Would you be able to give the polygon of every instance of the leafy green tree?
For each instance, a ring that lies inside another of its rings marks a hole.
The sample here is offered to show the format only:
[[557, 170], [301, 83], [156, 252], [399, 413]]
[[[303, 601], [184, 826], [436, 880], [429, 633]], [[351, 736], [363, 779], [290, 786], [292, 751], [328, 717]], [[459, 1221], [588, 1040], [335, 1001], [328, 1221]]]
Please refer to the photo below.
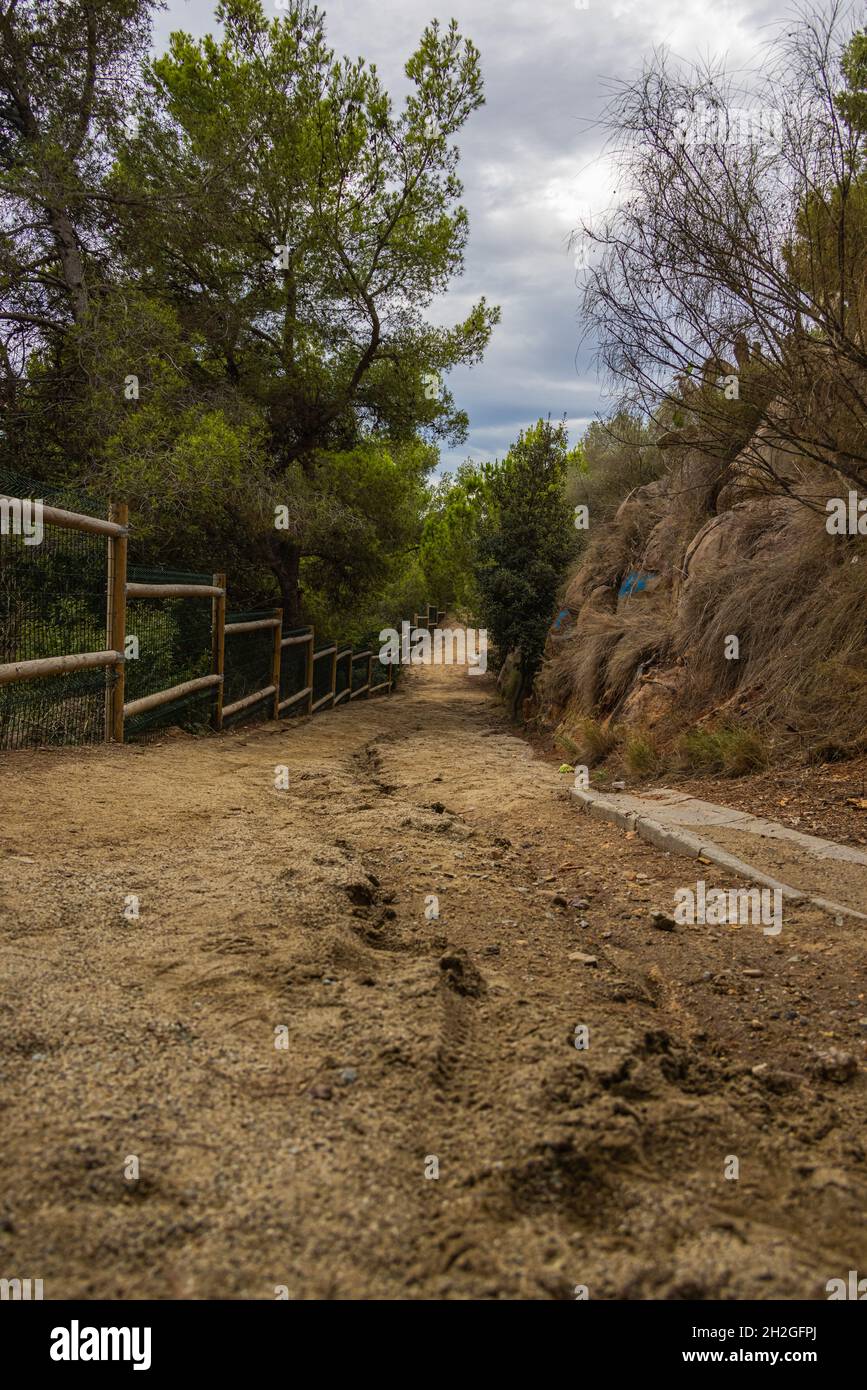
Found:
[[35, 473], [46, 466], [74, 473], [75, 432], [69, 429], [64, 406], [84, 388], [87, 372], [69, 346], [72, 327], [85, 324], [112, 277], [106, 177], [111, 165], [115, 137], [147, 49], [151, 0], [2, 0], [0, 7], [0, 390], [2, 413], [0, 452], [18, 472]]
[[459, 466], [455, 476], [444, 475], [434, 495], [424, 523], [419, 556], [429, 598], [441, 609], [457, 608], [461, 613], [472, 615], [477, 608], [478, 600], [475, 578], [479, 521], [483, 510], [485, 493], [485, 476], [481, 469], [468, 461]]
[[565, 424], [542, 420], [522, 433], [503, 461], [486, 469], [485, 496], [486, 503], [479, 527], [477, 578], [480, 600], [480, 619], [491, 635], [501, 662], [509, 652], [518, 651], [522, 690], [527, 690], [539, 665], [564, 568], [575, 549], [573, 515], [564, 493], [570, 454]]
[[[325, 44], [323, 15], [307, 0], [294, 0], [285, 15], [269, 21], [258, 0], [224, 0], [216, 11], [225, 28], [222, 39], [173, 34], [169, 54], [151, 64], [129, 136], [123, 142], [114, 186], [122, 251], [144, 293], [170, 303], [191, 340], [203, 343], [197, 365], [209, 379], [217, 372], [265, 421], [268, 476], [278, 493], [300, 483], [305, 508], [340, 467], [324, 456], [346, 456], [376, 440], [405, 446], [419, 435], [456, 442], [465, 436], [467, 422], [442, 382], [451, 366], [479, 361], [498, 314], [482, 301], [451, 330], [427, 323], [423, 312], [461, 270], [468, 227], [456, 171], [458, 154], [453, 138], [483, 99], [477, 52], [452, 23], [445, 31], [432, 22], [405, 68], [413, 89], [398, 114], [373, 69], [359, 62], [338, 61]], [[254, 541], [276, 577], [289, 619], [301, 616], [302, 570], [327, 547], [327, 505], [313, 506], [314, 525], [260, 533]], [[333, 537], [338, 548], [346, 519], [346, 498], [333, 508]], [[386, 538], [391, 522], [384, 518], [379, 537]]]
[[594, 420], [588, 425], [576, 449], [570, 453], [566, 494], [571, 507], [584, 506], [588, 509], [588, 529], [577, 529], [576, 536], [580, 547], [598, 527], [611, 520], [623, 500], [635, 489], [662, 476], [665, 470], [664, 456], [654, 442], [659, 431], [636, 414], [621, 409], [606, 421]]

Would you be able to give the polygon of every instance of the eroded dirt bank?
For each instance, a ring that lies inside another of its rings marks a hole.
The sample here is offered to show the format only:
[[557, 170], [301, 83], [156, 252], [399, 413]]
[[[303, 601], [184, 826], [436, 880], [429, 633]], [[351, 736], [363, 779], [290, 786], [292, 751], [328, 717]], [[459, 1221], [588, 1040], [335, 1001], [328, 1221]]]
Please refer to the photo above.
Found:
[[[2, 772], [0, 1099], [4, 1149], [0, 1226], [0, 1275], [43, 1278], [46, 1297], [272, 1297], [281, 1285], [294, 1297], [570, 1298], [579, 1283], [595, 1298], [824, 1298], [827, 1279], [867, 1268], [865, 932], [856, 924], [788, 908], [779, 939], [751, 927], [654, 929], [648, 915], [703, 872], [710, 885], [737, 886], [579, 813], [564, 777], [509, 732], [488, 683], [450, 668], [412, 673], [403, 693], [286, 728], [271, 726], [217, 739], [168, 739], [160, 746], [5, 755]], [[274, 789], [275, 764], [289, 766], [289, 790]], [[589, 1049], [575, 1050], [575, 1025], [589, 1027]], [[138, 921], [122, 915], [131, 894], [141, 899]], [[427, 896], [439, 897], [439, 921], [425, 918]]]

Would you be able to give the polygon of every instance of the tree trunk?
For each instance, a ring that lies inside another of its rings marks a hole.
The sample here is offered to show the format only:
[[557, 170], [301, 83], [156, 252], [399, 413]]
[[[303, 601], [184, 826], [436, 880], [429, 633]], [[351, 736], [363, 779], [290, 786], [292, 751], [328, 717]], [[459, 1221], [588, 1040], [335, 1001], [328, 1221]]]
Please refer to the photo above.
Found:
[[270, 567], [277, 580], [280, 589], [283, 612], [283, 623], [285, 628], [301, 627], [301, 591], [299, 582], [301, 553], [300, 548], [287, 542], [274, 539], [271, 545]]
[[76, 323], [81, 323], [86, 315], [88, 307], [88, 296], [81, 257], [73, 226], [65, 210], [49, 204], [47, 211], [70, 300], [73, 317]]

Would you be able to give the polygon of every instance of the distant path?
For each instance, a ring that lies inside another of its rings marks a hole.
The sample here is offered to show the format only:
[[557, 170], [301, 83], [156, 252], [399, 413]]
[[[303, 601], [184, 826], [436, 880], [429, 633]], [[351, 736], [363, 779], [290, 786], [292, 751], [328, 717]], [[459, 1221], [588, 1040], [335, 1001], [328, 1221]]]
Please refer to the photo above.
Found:
[[[793, 908], [778, 941], [750, 927], [661, 931], [647, 925], [650, 909], [671, 910], [675, 887], [694, 882], [698, 868], [579, 812], [569, 784], [506, 726], [490, 680], [446, 668], [411, 672], [404, 691], [286, 727], [270, 725], [216, 739], [167, 738], [156, 746], [3, 755], [0, 887], [3, 1048], [0, 1087], [4, 1140], [0, 1275], [43, 1278], [46, 1297], [272, 1297], [280, 1284], [294, 1297], [570, 1298], [579, 1283], [594, 1297], [824, 1298], [826, 1280], [867, 1268], [864, 1070], [838, 1084], [814, 1054], [837, 1048], [863, 1059], [867, 1038], [864, 927]], [[575, 1025], [589, 1026], [590, 1050], [574, 1049]], [[275, 764], [289, 766], [289, 790], [274, 789]], [[140, 897], [139, 921], [124, 921], [124, 900]], [[730, 1155], [741, 1163], [738, 1182], [723, 1178]], [[428, 896], [439, 897], [439, 920], [425, 920]], [[138, 1182], [123, 1177], [131, 1155], [140, 1161]]]

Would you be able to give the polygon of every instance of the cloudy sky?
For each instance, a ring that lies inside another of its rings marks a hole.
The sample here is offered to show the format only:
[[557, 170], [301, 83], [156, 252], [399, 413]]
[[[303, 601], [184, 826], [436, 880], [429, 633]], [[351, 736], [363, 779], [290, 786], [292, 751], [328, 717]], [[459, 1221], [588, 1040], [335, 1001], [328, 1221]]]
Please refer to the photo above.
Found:
[[[636, 71], [654, 47], [664, 45], [684, 60], [721, 56], [744, 77], [760, 65], [762, 49], [792, 9], [784, 0], [509, 0], [319, 0], [326, 14], [329, 43], [339, 53], [372, 61], [397, 100], [408, 86], [402, 69], [430, 18], [457, 19], [460, 29], [480, 50], [487, 104], [471, 117], [460, 138], [461, 167], [471, 231], [465, 274], [431, 316], [440, 322], [454, 322], [482, 294], [502, 308], [502, 318], [482, 366], [455, 371], [448, 380], [458, 403], [470, 416], [469, 442], [452, 454], [443, 452], [443, 466], [502, 456], [521, 428], [542, 416], [567, 417], [573, 442], [591, 419], [606, 412], [606, 382], [598, 376], [590, 347], [579, 350], [579, 291], [568, 243], [570, 232], [590, 213], [609, 205], [614, 187], [598, 119], [614, 80]], [[161, 50], [174, 28], [200, 35], [216, 29], [214, 0], [170, 0], [157, 19], [155, 44]], [[265, 8], [279, 14], [273, 0], [265, 0]]]

